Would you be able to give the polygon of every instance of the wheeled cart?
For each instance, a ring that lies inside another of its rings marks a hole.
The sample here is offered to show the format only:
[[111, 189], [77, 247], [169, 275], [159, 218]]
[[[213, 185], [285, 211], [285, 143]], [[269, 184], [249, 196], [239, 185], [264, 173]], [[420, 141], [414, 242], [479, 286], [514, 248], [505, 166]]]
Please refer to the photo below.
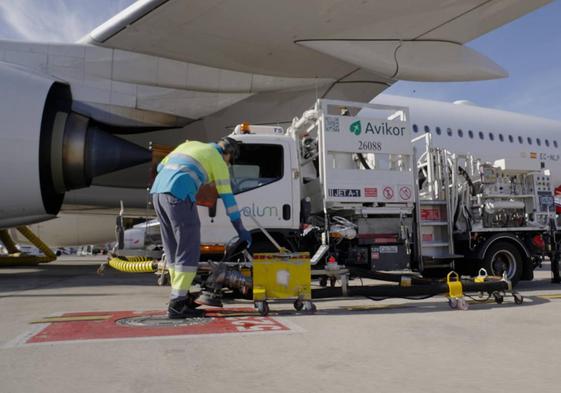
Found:
[[255, 306], [260, 314], [264, 316], [269, 313], [269, 300], [287, 300], [294, 301], [294, 308], [298, 311], [314, 312], [316, 308], [312, 302], [311, 285], [311, 275], [310, 258], [309, 253], [258, 253], [253, 256], [253, 298]]

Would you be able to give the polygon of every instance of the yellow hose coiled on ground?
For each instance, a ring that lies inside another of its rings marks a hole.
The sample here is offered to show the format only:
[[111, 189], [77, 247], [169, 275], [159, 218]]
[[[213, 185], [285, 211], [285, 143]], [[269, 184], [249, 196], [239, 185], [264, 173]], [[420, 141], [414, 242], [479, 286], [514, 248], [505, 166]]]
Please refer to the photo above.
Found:
[[50, 248], [40, 239], [26, 226], [21, 226], [16, 228], [21, 234], [29, 240], [29, 242], [39, 249], [45, 256], [37, 256], [14, 253], [13, 251], [17, 249], [12, 239], [7, 230], [0, 231], [0, 239], [4, 244], [10, 253], [10, 255], [4, 256], [0, 256], [0, 266], [33, 266], [42, 263], [48, 263], [56, 260], [57, 258]]
[[122, 272], [133, 273], [152, 273], [157, 271], [157, 261], [148, 258], [142, 257], [110, 257], [107, 262], [112, 268]]

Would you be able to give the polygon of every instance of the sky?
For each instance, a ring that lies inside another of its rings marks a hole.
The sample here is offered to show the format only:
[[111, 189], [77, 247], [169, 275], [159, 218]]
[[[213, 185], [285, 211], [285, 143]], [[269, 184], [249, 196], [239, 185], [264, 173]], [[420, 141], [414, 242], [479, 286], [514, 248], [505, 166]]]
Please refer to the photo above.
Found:
[[[456, 83], [399, 82], [385, 91], [391, 94], [445, 101], [468, 100], [478, 105], [561, 120], [561, 22], [561, 0], [555, 0], [550, 4], [506, 25], [467, 44], [472, 48], [488, 56], [508, 71], [510, 75], [507, 79], [489, 81]], [[0, 39], [5, 39], [50, 42], [72, 42], [76, 41], [118, 12], [134, 2], [134, 0], [0, 0]]]

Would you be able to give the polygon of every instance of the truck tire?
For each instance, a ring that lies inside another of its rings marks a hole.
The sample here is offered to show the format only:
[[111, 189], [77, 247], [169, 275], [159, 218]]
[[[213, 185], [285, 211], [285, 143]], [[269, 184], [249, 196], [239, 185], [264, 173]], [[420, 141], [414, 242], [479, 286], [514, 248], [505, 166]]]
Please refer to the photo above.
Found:
[[508, 278], [512, 283], [515, 286], [522, 276], [523, 268], [523, 257], [517, 247], [511, 243], [502, 241], [490, 245], [486, 252], [481, 266], [486, 270], [489, 275], [498, 276], [502, 276], [505, 271]]

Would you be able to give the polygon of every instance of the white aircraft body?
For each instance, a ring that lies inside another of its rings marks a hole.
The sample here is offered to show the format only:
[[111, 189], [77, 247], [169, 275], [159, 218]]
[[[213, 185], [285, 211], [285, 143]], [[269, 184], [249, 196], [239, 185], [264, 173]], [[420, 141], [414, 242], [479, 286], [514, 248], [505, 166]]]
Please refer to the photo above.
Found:
[[553, 120], [478, 106], [473, 103], [461, 100], [451, 103], [422, 99], [386, 95], [382, 94], [372, 101], [375, 103], [408, 107], [413, 128], [412, 133], [413, 137], [430, 132], [434, 146], [444, 148], [452, 152], [463, 154], [470, 153], [477, 157], [490, 162], [501, 159], [530, 159], [540, 162], [539, 167], [550, 169], [553, 188], [561, 185], [561, 121]]
[[[367, 102], [398, 80], [437, 81], [469, 81], [506, 77], [506, 71], [492, 60], [463, 44], [551, 2], [546, 0], [431, 0], [412, 2], [408, 0], [346, 1], [335, 0], [285, 1], [245, 0], [236, 2], [183, 0], [140, 0], [102, 25], [75, 44], [58, 44], [0, 41], [0, 119], [0, 183], [3, 191], [0, 197], [0, 229], [36, 223], [46, 228], [38, 232], [51, 246], [98, 241], [80, 232], [100, 225], [92, 225], [93, 216], [105, 217], [103, 233], [111, 227], [121, 199], [130, 214], [143, 215], [146, 209], [149, 164], [150, 154], [144, 149], [149, 143], [173, 145], [187, 139], [213, 140], [221, 137], [232, 126], [244, 120], [254, 124], [286, 124], [320, 97]], [[501, 128], [500, 121], [490, 116], [487, 124], [472, 125], [474, 132], [501, 132], [535, 138], [544, 129]], [[418, 126], [441, 127], [471, 127], [458, 117], [456, 126], [444, 115], [420, 109]], [[60, 214], [69, 216], [74, 225], [64, 226], [64, 218], [58, 220], [61, 237], [49, 239], [46, 221]], [[555, 157], [555, 146], [534, 146], [536, 150]], [[544, 145], [547, 138], [553, 145], [553, 136], [542, 135]], [[518, 144], [518, 153], [531, 146]]]

